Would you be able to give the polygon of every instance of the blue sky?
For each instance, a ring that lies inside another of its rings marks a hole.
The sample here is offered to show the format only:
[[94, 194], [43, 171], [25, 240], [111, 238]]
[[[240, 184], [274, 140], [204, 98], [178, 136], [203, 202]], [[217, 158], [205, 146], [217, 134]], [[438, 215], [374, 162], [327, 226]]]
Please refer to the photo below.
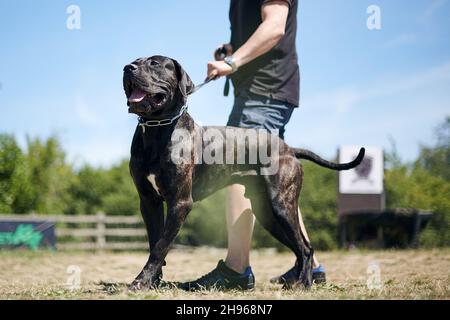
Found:
[[[55, 133], [59, 136], [70, 161], [78, 165], [85, 163], [108, 166], [128, 156], [131, 139], [136, 125], [136, 117], [128, 114], [121, 79], [123, 66], [138, 57], [159, 54], [177, 58], [197, 84], [204, 79], [207, 63], [217, 45], [229, 39], [228, 0], [107, 1], [103, 0], [0, 0], [0, 133], [13, 133], [23, 145], [26, 135], [45, 138]], [[390, 146], [389, 136], [395, 140], [401, 157], [406, 161], [417, 157], [419, 143], [431, 143], [434, 127], [450, 113], [450, 0], [302, 0], [298, 14], [299, 23], [297, 43], [301, 70], [301, 107], [296, 111], [287, 127], [286, 140], [292, 145], [309, 148], [328, 158], [335, 157], [339, 145]], [[206, 125], [225, 125], [233, 101], [232, 96], [222, 97], [223, 79], [208, 85], [191, 97], [189, 111], [197, 122]], [[73, 3], [81, 8], [81, 30], [66, 29], [67, 7]], [[373, 4], [381, 8], [382, 30], [367, 30], [367, 7]]]

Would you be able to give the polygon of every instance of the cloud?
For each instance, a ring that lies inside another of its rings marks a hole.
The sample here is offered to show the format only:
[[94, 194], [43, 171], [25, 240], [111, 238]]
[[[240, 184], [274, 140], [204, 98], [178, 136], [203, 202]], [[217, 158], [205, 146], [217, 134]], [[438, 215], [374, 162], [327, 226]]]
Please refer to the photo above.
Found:
[[353, 107], [362, 97], [356, 88], [350, 87], [342, 87], [327, 91], [310, 97], [305, 97], [301, 104], [306, 106], [310, 109], [318, 110], [325, 109], [329, 110], [333, 110], [338, 113], [345, 113], [351, 110]]
[[75, 113], [77, 117], [81, 122], [83, 125], [91, 127], [99, 126], [101, 123], [100, 117], [92, 110], [81, 96], [78, 96], [75, 100]]
[[410, 75], [403, 75], [374, 86], [365, 92], [363, 98], [366, 99], [384, 97], [408, 91], [413, 91], [431, 84], [439, 84], [445, 81], [450, 81], [450, 61], [445, 63], [435, 67], [432, 67], [427, 70]]
[[439, 9], [443, 6], [447, 4], [448, 0], [433, 0], [429, 6], [426, 9], [423, 14], [419, 17], [419, 21], [422, 22], [426, 22], [430, 20], [438, 10]]
[[414, 34], [404, 34], [396, 37], [386, 42], [384, 45], [385, 48], [393, 49], [407, 45], [409, 45], [416, 44], [418, 39], [416, 35]]
[[362, 87], [350, 86], [338, 88], [320, 93], [310, 97], [305, 97], [302, 103], [310, 109], [333, 111], [338, 114], [343, 114], [348, 112], [357, 105], [365, 101], [397, 95], [407, 92], [415, 92], [422, 88], [430, 85], [446, 83], [450, 81], [450, 61], [445, 63], [414, 74], [407, 75], [403, 75], [393, 78], [387, 80], [379, 81], [373, 84], [367, 84]]
[[131, 142], [120, 138], [112, 139], [112, 141], [108, 141], [102, 137], [95, 137], [83, 144], [79, 144], [77, 143], [73, 144], [69, 150], [68, 155], [69, 160], [73, 163], [76, 168], [81, 168], [85, 163], [98, 167], [109, 167], [117, 163], [122, 159], [129, 158], [129, 147]]

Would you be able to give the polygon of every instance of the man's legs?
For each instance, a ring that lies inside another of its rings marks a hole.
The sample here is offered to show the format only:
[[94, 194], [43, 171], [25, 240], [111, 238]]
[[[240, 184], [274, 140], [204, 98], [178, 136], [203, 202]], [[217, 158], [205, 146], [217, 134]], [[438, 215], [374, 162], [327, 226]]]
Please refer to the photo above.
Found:
[[[243, 273], [250, 264], [249, 257], [250, 253], [252, 236], [255, 218], [251, 210], [251, 204], [249, 199], [244, 196], [245, 190], [244, 186], [236, 184], [228, 187], [227, 198], [227, 209], [226, 213], [228, 237], [228, 250], [225, 262], [228, 267], [239, 273]], [[304, 225], [300, 208], [298, 208], [299, 214], [299, 220], [301, 229], [308, 241], [310, 241]], [[313, 262], [313, 267], [317, 268], [320, 264], [314, 253]]]
[[228, 236], [228, 251], [225, 263], [228, 267], [239, 273], [243, 273], [250, 264], [249, 259], [253, 229], [254, 227], [255, 218], [251, 209], [251, 201], [244, 196], [245, 191], [245, 187], [241, 185], [236, 184], [228, 187], [226, 215]]
[[[254, 288], [254, 276], [250, 267], [250, 255], [251, 243], [255, 219], [251, 209], [251, 201], [245, 197], [245, 187], [241, 185], [236, 184], [228, 187], [227, 197], [226, 201], [227, 205], [226, 215], [228, 236], [228, 250], [225, 262], [221, 260], [216, 268], [211, 273], [200, 278], [194, 281], [182, 284], [180, 288], [187, 290], [195, 290], [212, 287], [219, 288], [228, 286], [235, 289], [240, 288], [246, 290]], [[271, 279], [271, 282], [284, 283], [283, 279], [295, 275], [291, 268], [286, 274]], [[307, 240], [309, 240], [303, 221], [299, 207], [298, 209], [300, 226]], [[320, 265], [314, 253], [313, 260], [313, 268], [318, 268]], [[322, 268], [321, 272], [323, 279], [320, 283], [325, 282], [325, 275]]]
[[251, 203], [249, 199], [245, 198], [245, 187], [241, 185], [236, 184], [228, 187], [227, 197], [226, 201], [227, 205], [227, 211], [226, 215], [228, 236], [228, 254], [225, 261], [220, 260], [216, 268], [210, 272], [196, 280], [180, 284], [178, 287], [185, 290], [191, 291], [214, 288], [219, 290], [230, 289], [253, 290], [255, 283], [255, 278], [249, 263], [249, 257], [253, 230], [255, 218], [251, 209]]
[[[254, 288], [254, 276], [251, 270], [249, 259], [255, 217], [252, 212], [250, 200], [245, 198], [245, 187], [241, 185], [233, 185], [228, 187], [226, 216], [228, 236], [228, 252], [225, 262], [221, 260], [216, 268], [211, 272], [194, 281], [185, 283], [183, 287], [191, 289], [215, 287], [241, 288], [248, 289]], [[279, 130], [279, 136], [283, 139], [284, 128], [294, 110], [293, 106], [286, 103], [248, 94], [248, 96], [236, 97], [234, 105], [227, 126], [250, 128], [263, 128], [269, 131]], [[299, 209], [299, 222], [302, 230], [309, 241], [301, 215]], [[314, 268], [320, 265], [314, 255]]]

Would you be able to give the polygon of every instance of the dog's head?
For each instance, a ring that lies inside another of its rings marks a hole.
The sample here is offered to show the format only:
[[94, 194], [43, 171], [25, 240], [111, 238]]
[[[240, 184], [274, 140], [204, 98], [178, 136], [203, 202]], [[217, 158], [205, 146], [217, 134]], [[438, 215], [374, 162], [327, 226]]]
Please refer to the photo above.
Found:
[[153, 56], [146, 58], [140, 58], [129, 64], [124, 67], [123, 84], [130, 113], [134, 113], [142, 117], [147, 118], [158, 117], [166, 115], [172, 115], [186, 103], [187, 97], [194, 88], [194, 85], [187, 74], [176, 60], [162, 56]]

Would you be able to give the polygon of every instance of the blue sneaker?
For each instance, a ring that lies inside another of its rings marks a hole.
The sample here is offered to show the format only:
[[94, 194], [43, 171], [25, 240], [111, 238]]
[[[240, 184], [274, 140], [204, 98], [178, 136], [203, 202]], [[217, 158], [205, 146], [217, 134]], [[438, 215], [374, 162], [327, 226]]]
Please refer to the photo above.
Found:
[[312, 275], [313, 283], [318, 284], [325, 284], [326, 282], [326, 275], [325, 270], [322, 264], [320, 264], [319, 267], [313, 269], [312, 271]]
[[216, 268], [207, 274], [194, 281], [182, 283], [178, 285], [178, 288], [188, 291], [208, 290], [212, 289], [221, 290], [229, 290], [236, 289], [245, 291], [254, 289], [255, 277], [250, 266], [241, 274], [231, 269], [225, 264], [223, 260], [220, 260]]
[[[294, 282], [296, 277], [296, 268], [295, 266], [282, 275], [277, 277], [271, 278], [270, 281], [272, 283], [282, 284]], [[322, 284], [326, 283], [326, 275], [325, 270], [322, 264], [320, 264], [319, 267], [313, 269], [312, 272], [312, 279], [314, 284]]]

